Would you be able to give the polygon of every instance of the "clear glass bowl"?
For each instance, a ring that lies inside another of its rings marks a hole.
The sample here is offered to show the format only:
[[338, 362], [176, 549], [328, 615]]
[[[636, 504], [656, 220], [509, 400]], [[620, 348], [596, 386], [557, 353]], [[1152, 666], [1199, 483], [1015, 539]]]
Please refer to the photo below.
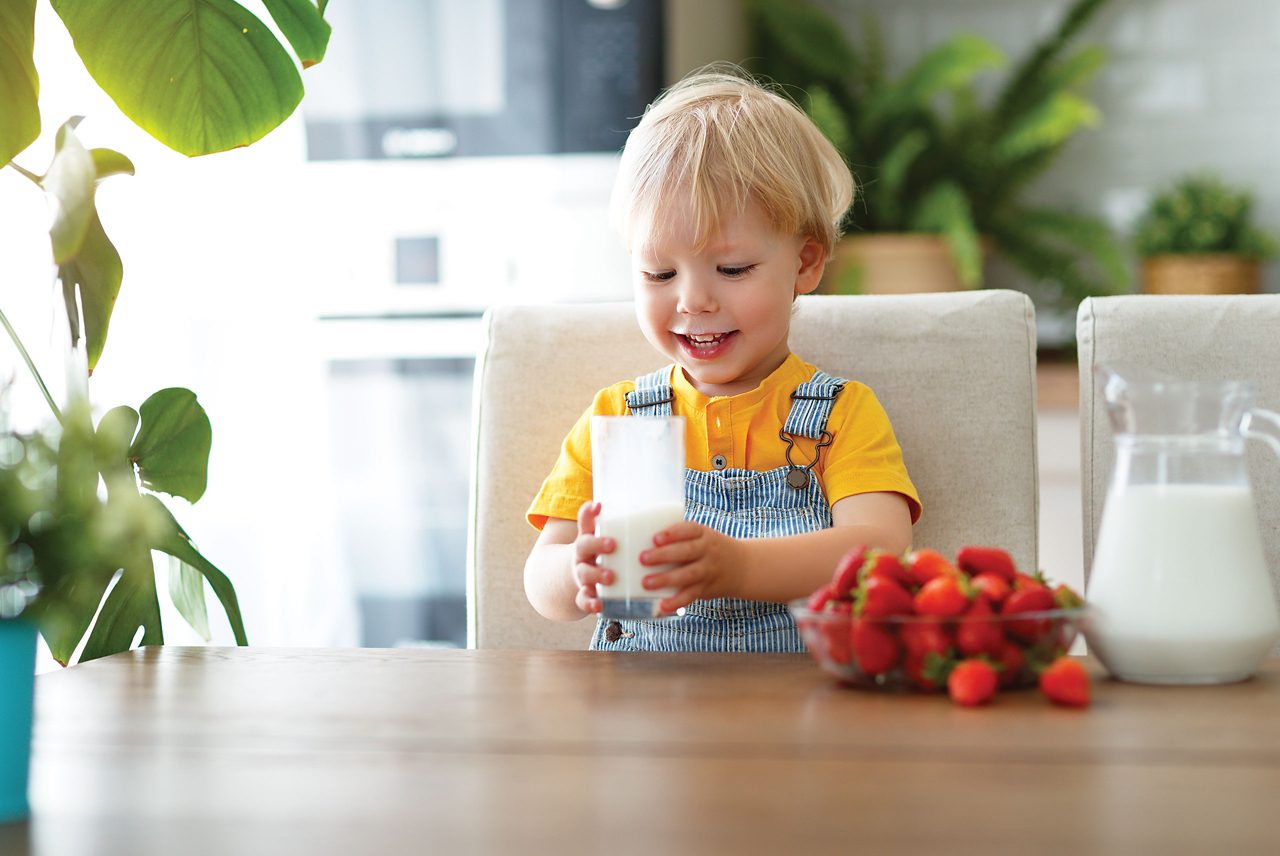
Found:
[[[789, 605], [807, 649], [822, 669], [845, 684], [864, 689], [910, 692], [927, 692], [945, 688], [929, 679], [948, 658], [959, 659], [976, 655], [979, 647], [998, 668], [1002, 690], [1036, 686], [1036, 665], [1045, 665], [1068, 651], [1087, 621], [1088, 608], [1057, 609], [1015, 614], [942, 618], [915, 615], [857, 619], [847, 612], [811, 611], [803, 600]], [[937, 653], [945, 648], [947, 652], [931, 673], [929, 651]], [[968, 651], [960, 650], [962, 637]]]

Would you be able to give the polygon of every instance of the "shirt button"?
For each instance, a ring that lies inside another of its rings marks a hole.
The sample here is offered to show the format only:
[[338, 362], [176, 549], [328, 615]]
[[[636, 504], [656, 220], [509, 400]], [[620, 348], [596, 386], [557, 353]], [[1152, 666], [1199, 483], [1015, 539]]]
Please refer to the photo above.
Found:
[[716, 470], [722, 470], [726, 468], [727, 464], [727, 459], [722, 455], [717, 455], [712, 458], [711, 463]]

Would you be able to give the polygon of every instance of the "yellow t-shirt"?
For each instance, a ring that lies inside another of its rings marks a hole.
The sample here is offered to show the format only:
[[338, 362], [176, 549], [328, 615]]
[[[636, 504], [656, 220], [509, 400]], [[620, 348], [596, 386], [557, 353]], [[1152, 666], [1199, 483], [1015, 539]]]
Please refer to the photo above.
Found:
[[[682, 370], [674, 368], [671, 381], [675, 397], [671, 412], [686, 419], [686, 468], [707, 471], [715, 469], [711, 460], [723, 454], [729, 467], [761, 472], [786, 466], [786, 443], [778, 436], [791, 408], [790, 393], [813, 376], [815, 368], [792, 354], [754, 390], [731, 396], [707, 397], [692, 386]], [[915, 488], [908, 475], [888, 417], [872, 391], [862, 383], [848, 382], [837, 397], [825, 429], [834, 437], [813, 470], [830, 505], [850, 495], [872, 492], [896, 492], [906, 497], [914, 524], [922, 508]], [[635, 388], [634, 379], [603, 388], [567, 435], [557, 461], [526, 514], [530, 524], [541, 530], [549, 517], [576, 520], [580, 506], [593, 498], [589, 422], [592, 415], [627, 415], [626, 394]], [[792, 460], [800, 466], [813, 460], [815, 440], [796, 436]]]

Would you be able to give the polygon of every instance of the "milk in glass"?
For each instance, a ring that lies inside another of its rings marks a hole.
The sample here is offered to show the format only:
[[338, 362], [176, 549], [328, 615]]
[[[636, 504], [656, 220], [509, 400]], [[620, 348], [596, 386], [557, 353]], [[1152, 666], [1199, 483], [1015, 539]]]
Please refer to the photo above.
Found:
[[602, 600], [602, 615], [607, 618], [657, 618], [659, 601], [676, 593], [674, 588], [648, 590], [643, 587], [643, 577], [667, 570], [672, 566], [641, 565], [639, 553], [654, 547], [653, 536], [684, 519], [684, 418], [630, 416], [620, 417], [593, 416], [590, 423], [594, 498], [601, 506], [596, 523], [596, 535], [615, 539], [616, 549], [599, 557], [599, 563], [616, 573], [614, 584], [597, 586]]

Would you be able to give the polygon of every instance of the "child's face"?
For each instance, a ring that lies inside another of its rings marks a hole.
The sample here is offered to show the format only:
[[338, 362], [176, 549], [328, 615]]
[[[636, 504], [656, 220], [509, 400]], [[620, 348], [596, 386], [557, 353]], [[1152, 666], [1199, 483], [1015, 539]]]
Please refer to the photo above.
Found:
[[662, 228], [639, 235], [632, 248], [632, 267], [637, 317], [643, 333], [656, 348], [682, 366], [694, 387], [708, 396], [732, 395], [753, 389], [786, 359], [793, 297], [816, 289], [826, 257], [822, 246], [812, 239], [781, 234], [774, 230], [762, 208], [753, 199], [744, 211], [723, 221], [702, 249], [696, 251], [693, 225], [687, 211], [660, 212]]

